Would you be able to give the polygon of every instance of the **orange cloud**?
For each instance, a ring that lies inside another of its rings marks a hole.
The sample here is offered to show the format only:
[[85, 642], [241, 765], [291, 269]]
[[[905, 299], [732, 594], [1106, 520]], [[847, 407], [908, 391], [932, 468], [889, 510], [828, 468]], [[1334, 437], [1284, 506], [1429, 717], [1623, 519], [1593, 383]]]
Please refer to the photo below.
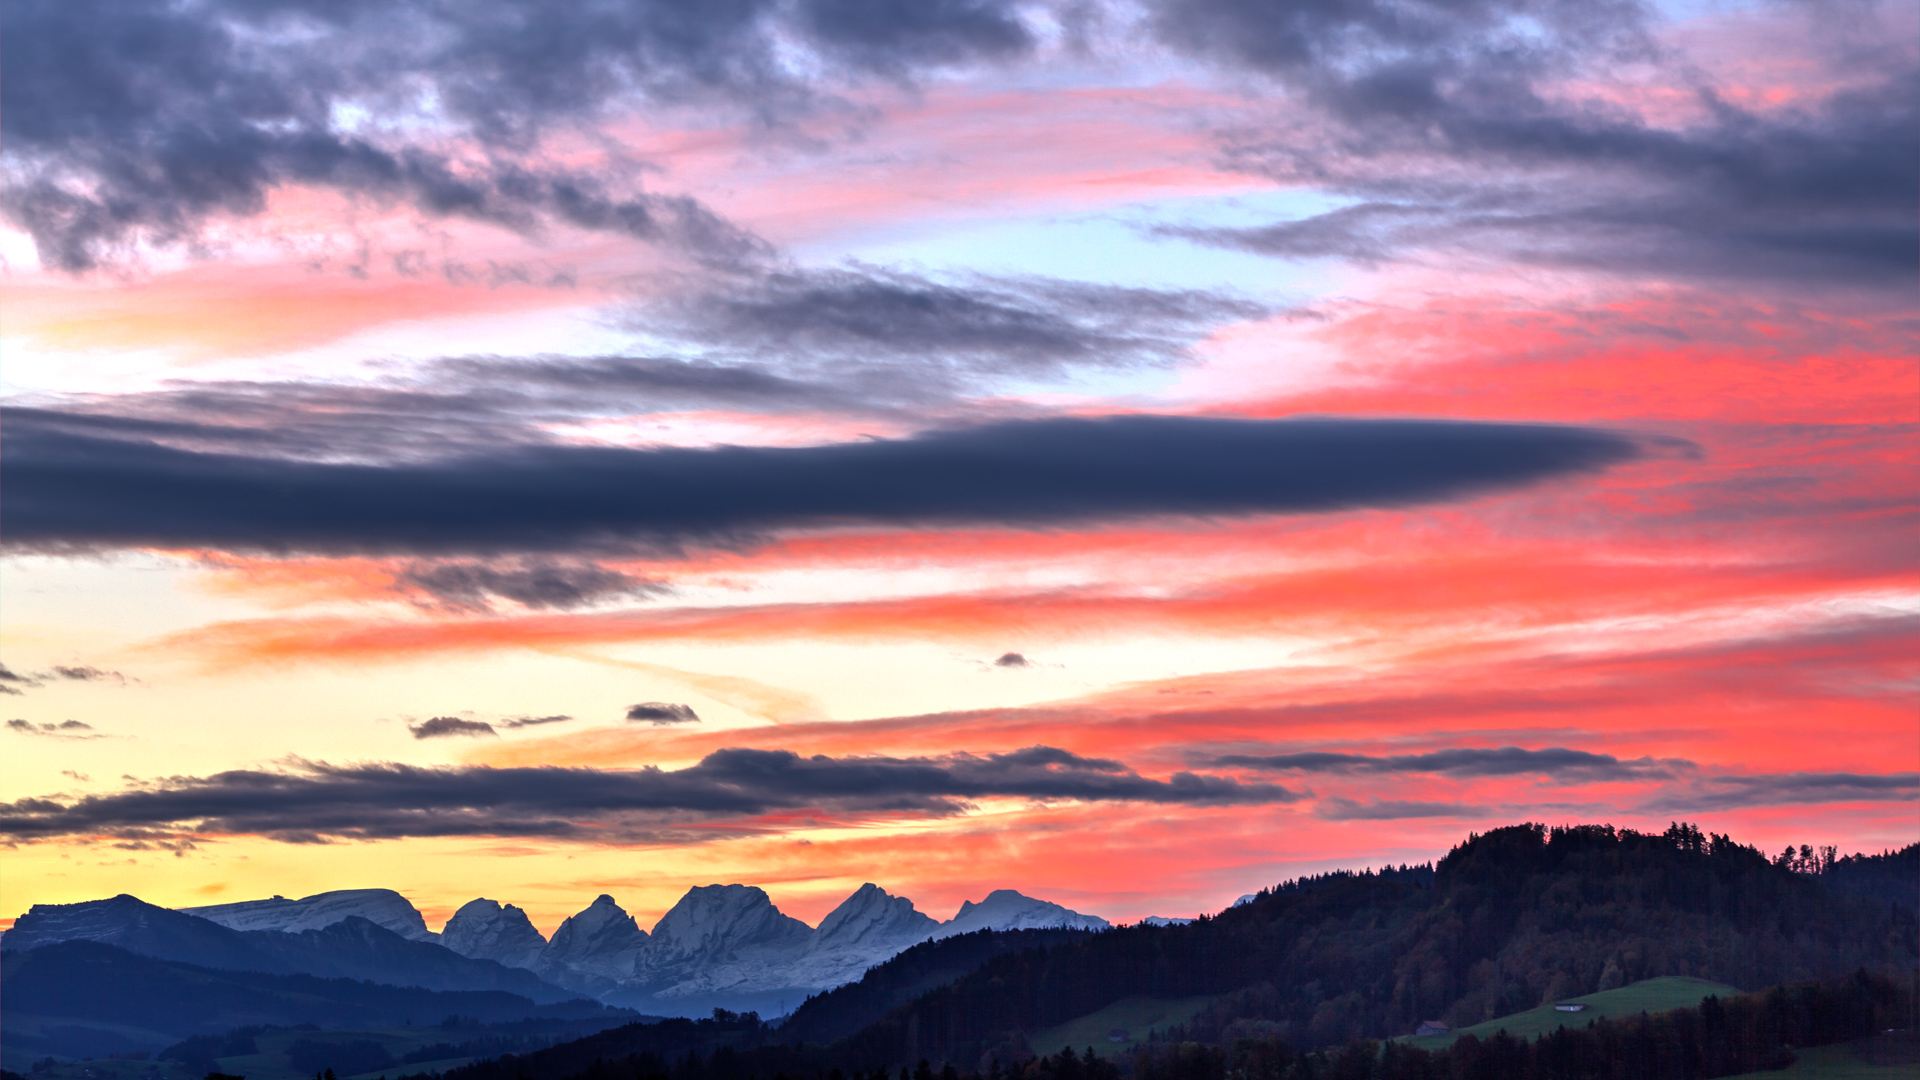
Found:
[[132, 283], [115, 282], [111, 288], [49, 280], [8, 284], [9, 335], [44, 349], [69, 352], [159, 350], [187, 363], [289, 352], [328, 344], [362, 331], [401, 322], [581, 307], [601, 301], [597, 293], [506, 278], [455, 283], [436, 273], [416, 278], [397, 275], [387, 268], [367, 278], [290, 263], [260, 265], [202, 264]]
[[1049, 705], [855, 721], [822, 721], [762, 729], [714, 731], [597, 729], [480, 747], [471, 759], [495, 765], [636, 765], [689, 762], [725, 746], [748, 746], [802, 753], [924, 755], [960, 748], [986, 754], [1042, 744], [1165, 770], [1189, 767], [1193, 756], [1272, 746], [1389, 754], [1462, 745], [1572, 745], [1624, 757], [1688, 758], [1768, 771], [1920, 768], [1920, 753], [1910, 746], [1911, 714], [1899, 688], [1920, 674], [1920, 628], [1910, 620], [1879, 620], [1813, 634], [1787, 633], [1733, 644], [1485, 658], [1425, 657], [1401, 662], [1389, 670], [1335, 666], [1267, 669], [1150, 682]]

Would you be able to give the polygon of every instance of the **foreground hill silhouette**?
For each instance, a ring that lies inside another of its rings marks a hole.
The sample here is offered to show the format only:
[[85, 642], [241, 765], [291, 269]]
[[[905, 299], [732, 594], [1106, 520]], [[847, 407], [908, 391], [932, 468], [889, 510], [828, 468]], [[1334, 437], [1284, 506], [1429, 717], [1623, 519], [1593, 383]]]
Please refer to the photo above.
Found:
[[911, 1061], [923, 1057], [973, 1064], [1017, 1031], [1039, 1031], [1131, 995], [1220, 995], [1178, 1037], [1216, 1044], [1257, 1032], [1309, 1047], [1408, 1033], [1423, 1019], [1441, 1019], [1458, 1026], [1658, 975], [1690, 976], [1750, 989], [1853, 971], [1911, 970], [1920, 951], [1914, 908], [1834, 893], [1815, 876], [1780, 867], [1753, 848], [1679, 824], [1659, 836], [1599, 826], [1520, 825], [1469, 838], [1433, 867], [1321, 875], [1265, 891], [1251, 902], [1183, 927], [1130, 927], [1041, 953], [996, 958], [962, 979], [898, 1008], [848, 1041], [859, 1060]]
[[[1026, 1037], [1131, 996], [1214, 998], [1167, 1041], [1225, 1048], [1247, 1039], [1301, 1051], [1407, 1034], [1423, 1019], [1468, 1024], [1658, 975], [1688, 976], [1752, 990], [1800, 980], [1843, 977], [1858, 970], [1908, 974], [1920, 959], [1915, 906], [1876, 888], [1840, 890], [1733, 840], [1679, 824], [1658, 835], [1597, 826], [1520, 825], [1469, 838], [1434, 866], [1316, 875], [1261, 892], [1253, 901], [1183, 926], [1121, 928], [1062, 944], [994, 955], [968, 974], [891, 1007], [849, 1035], [808, 1048], [805, 1033], [844, 1030], [854, 1019], [839, 1002], [829, 1023], [823, 997], [808, 1002], [782, 1027], [758, 1035], [742, 1020], [712, 1031], [714, 1077], [842, 1070], [860, 1075], [925, 1060], [983, 1073], [1027, 1059]], [[627, 1027], [537, 1054], [457, 1069], [446, 1080], [554, 1080], [582, 1074], [594, 1060], [610, 1063], [667, 1049], [644, 1027]], [[1851, 879], [1880, 881], [1920, 852], [1919, 846], [1892, 855], [1855, 857]]]

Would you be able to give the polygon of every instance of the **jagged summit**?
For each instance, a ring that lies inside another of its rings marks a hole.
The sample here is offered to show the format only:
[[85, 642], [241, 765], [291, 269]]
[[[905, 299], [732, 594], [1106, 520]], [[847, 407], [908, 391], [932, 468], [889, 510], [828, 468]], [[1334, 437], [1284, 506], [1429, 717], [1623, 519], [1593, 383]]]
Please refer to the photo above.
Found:
[[422, 916], [404, 896], [390, 889], [355, 889], [324, 892], [294, 901], [277, 895], [268, 899], [177, 909], [238, 931], [276, 931], [293, 933], [322, 929], [357, 915], [413, 941], [434, 941], [439, 937], [428, 929]]
[[587, 908], [563, 921], [536, 960], [533, 970], [555, 984], [599, 996], [633, 977], [641, 952], [648, 943], [648, 936], [610, 894], [601, 894]]
[[463, 905], [441, 930], [441, 944], [466, 957], [492, 960], [511, 967], [533, 968], [548, 944], [521, 909], [511, 904], [503, 905], [493, 900], [480, 898]]
[[754, 954], [796, 952], [809, 944], [814, 931], [803, 922], [781, 913], [761, 888], [737, 884], [693, 887], [656, 923], [649, 965], [666, 968], [680, 963], [731, 960]]
[[865, 883], [819, 923], [812, 948], [816, 951], [849, 949], [880, 944], [895, 945], [901, 940], [916, 941], [931, 936], [939, 925], [937, 921], [917, 910], [910, 899], [891, 895], [873, 883]]
[[[943, 925], [916, 909], [912, 901], [867, 882], [851, 894], [814, 928], [781, 912], [762, 888], [741, 884], [709, 885], [692, 888], [646, 933], [606, 894], [562, 925], [531, 965], [546, 980], [597, 996], [604, 1002], [657, 1012], [699, 1015], [712, 1007], [780, 1009], [811, 994], [856, 980], [868, 969], [927, 939], [984, 929], [1105, 929], [1108, 922], [1009, 890], [995, 890], [979, 903], [964, 903], [955, 919]], [[474, 927], [493, 917], [490, 905], [474, 909]], [[451, 920], [446, 933], [466, 942], [465, 918], [457, 929]]]

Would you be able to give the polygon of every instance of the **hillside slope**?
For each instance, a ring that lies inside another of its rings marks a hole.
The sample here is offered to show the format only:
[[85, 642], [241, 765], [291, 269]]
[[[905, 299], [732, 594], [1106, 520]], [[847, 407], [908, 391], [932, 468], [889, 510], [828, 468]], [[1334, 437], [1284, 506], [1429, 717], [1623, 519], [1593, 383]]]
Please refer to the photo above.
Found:
[[1025, 930], [977, 931], [919, 944], [868, 970], [860, 980], [807, 999], [778, 1029], [782, 1041], [826, 1044], [852, 1034], [882, 1018], [890, 1010], [974, 970], [993, 957], [1070, 943], [1088, 938], [1094, 931], [1075, 929], [1031, 929]]
[[1920, 934], [1912, 911], [1882, 902], [1837, 895], [1813, 877], [1775, 865], [1754, 849], [1680, 825], [1656, 836], [1595, 825], [1555, 829], [1525, 824], [1471, 837], [1430, 870], [1329, 874], [1266, 891], [1253, 901], [1186, 926], [1123, 928], [1068, 945], [993, 958], [974, 973], [904, 1004], [845, 1042], [846, 1059], [857, 1067], [929, 1058], [971, 1065], [998, 1048], [1012, 1048], [1015, 1033], [1044, 1030], [1132, 995], [1175, 997], [1223, 995], [1173, 1036], [1216, 1044], [1251, 1035], [1282, 1038], [1304, 1048], [1407, 1033], [1422, 1019], [1443, 1019], [1458, 1026], [1654, 976], [1683, 975], [1749, 988], [1850, 971], [1910, 968], [1920, 957]]

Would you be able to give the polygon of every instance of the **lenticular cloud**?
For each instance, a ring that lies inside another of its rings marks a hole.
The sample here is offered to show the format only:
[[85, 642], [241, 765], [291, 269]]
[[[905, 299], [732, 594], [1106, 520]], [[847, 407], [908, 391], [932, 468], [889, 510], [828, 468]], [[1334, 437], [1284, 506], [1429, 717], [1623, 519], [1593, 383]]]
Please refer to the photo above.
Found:
[[1622, 434], [1578, 426], [1396, 420], [1247, 420], [1157, 416], [1035, 420], [929, 432], [910, 438], [791, 448], [646, 449], [534, 446], [430, 463], [348, 465], [179, 450], [144, 440], [72, 433], [44, 414], [23, 414], [5, 426], [0, 526], [13, 546], [217, 548], [279, 551], [444, 553], [564, 549], [638, 541], [675, 543], [841, 524], [1041, 527], [1167, 516], [1206, 517], [1322, 512], [1445, 501], [1620, 464], [1643, 454], [1640, 444]]

